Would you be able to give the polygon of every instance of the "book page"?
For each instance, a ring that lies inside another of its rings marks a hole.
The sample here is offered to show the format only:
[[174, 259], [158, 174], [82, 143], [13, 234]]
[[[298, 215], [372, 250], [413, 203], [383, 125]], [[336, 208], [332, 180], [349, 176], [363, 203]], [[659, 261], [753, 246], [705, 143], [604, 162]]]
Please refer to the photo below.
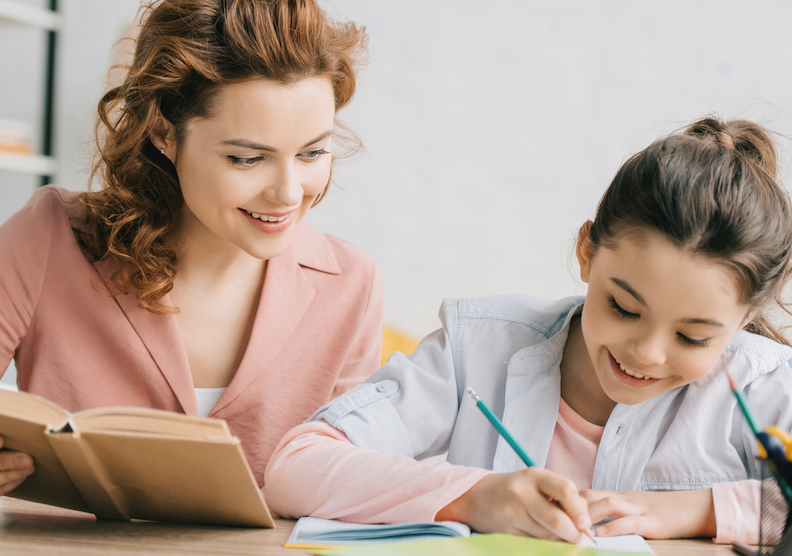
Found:
[[0, 390], [0, 436], [3, 440], [3, 448], [29, 454], [34, 460], [34, 472], [6, 496], [32, 501], [51, 504], [66, 508], [88, 511], [88, 506], [79, 493], [48, 442], [45, 432], [47, 428], [57, 424], [68, 417], [68, 412], [51, 402], [37, 396], [22, 392], [15, 392]]
[[49, 427], [57, 426], [70, 416], [68, 412], [56, 404], [38, 396], [23, 392], [14, 392], [0, 389], [0, 415], [5, 415]]
[[133, 435], [137, 434], [202, 439], [220, 441], [235, 441], [230, 432], [225, 421], [219, 419], [195, 417], [168, 411], [145, 408], [123, 407], [97, 408], [75, 413], [71, 418], [72, 427], [81, 432], [100, 432]]

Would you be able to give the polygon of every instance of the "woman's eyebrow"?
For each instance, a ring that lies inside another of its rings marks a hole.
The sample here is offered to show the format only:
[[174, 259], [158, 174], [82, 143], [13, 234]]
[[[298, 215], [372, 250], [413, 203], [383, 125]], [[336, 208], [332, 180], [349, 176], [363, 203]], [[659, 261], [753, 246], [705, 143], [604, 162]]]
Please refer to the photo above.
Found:
[[[234, 139], [223, 141], [219, 144], [224, 145], [236, 146], [238, 147], [271, 152], [277, 152], [277, 150], [273, 147], [261, 144], [242, 138]], [[328, 130], [313, 140], [305, 144], [302, 148], [305, 148], [326, 138], [332, 134], [332, 130]]]
[[645, 301], [642, 296], [635, 291], [628, 283], [623, 280], [616, 278], [611, 277], [610, 280], [615, 284], [620, 287], [635, 298], [638, 302], [645, 306], [647, 305]]

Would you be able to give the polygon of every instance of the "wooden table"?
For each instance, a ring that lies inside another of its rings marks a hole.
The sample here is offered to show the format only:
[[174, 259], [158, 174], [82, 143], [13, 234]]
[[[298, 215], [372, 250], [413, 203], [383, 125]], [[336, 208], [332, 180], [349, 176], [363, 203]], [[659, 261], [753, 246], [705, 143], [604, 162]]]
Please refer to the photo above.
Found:
[[[283, 545], [291, 531], [295, 521], [276, 519], [276, 529], [246, 529], [223, 527], [182, 525], [148, 522], [97, 521], [93, 515], [27, 502], [0, 496], [0, 552], [3, 556], [22, 555], [160, 555], [281, 555], [300, 556], [308, 553], [298, 549], [285, 549]], [[696, 540], [676, 540], [672, 541], [648, 541], [658, 556], [735, 556], [728, 546], [717, 546], [708, 541]]]

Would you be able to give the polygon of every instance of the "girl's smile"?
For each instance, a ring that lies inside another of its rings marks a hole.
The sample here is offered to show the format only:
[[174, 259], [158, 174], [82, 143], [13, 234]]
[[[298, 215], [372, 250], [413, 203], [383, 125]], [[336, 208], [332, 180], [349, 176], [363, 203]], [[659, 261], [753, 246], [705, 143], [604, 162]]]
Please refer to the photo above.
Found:
[[611, 368], [617, 379], [629, 386], [637, 388], [644, 388], [654, 384], [661, 380], [661, 378], [654, 378], [627, 367], [617, 361], [610, 351], [606, 348]]

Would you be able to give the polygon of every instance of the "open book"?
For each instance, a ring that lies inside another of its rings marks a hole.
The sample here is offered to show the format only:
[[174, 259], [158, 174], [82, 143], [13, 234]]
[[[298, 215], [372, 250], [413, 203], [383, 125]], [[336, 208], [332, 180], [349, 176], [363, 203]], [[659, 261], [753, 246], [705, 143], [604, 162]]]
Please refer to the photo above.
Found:
[[[466, 539], [472, 535], [469, 526], [455, 522], [413, 522], [389, 524], [363, 524], [309, 517], [302, 517], [298, 521], [284, 547], [291, 548], [306, 548], [317, 554], [358, 555], [356, 551], [345, 548], [360, 545], [411, 541], [401, 550], [397, 547], [379, 550], [375, 553], [399, 555], [438, 554], [480, 554], [464, 541], [457, 545], [450, 542], [445, 545], [428, 543], [426, 552], [422, 552], [422, 541], [442, 539]], [[653, 554], [652, 549], [640, 535], [624, 535], [612, 537], [597, 537], [596, 544], [588, 538], [577, 546], [565, 543], [499, 535], [478, 535], [479, 539], [475, 541], [483, 550], [482, 554], [550, 554], [558, 556], [566, 553], [577, 556], [589, 554]], [[490, 541], [505, 544], [499, 547], [487, 545]], [[595, 549], [589, 552], [579, 548], [588, 547]], [[510, 551], [501, 550], [508, 546]]]
[[123, 520], [133, 519], [257, 527], [274, 527], [273, 522], [238, 440], [231, 435], [224, 420], [193, 417], [161, 410], [120, 407], [93, 409], [71, 414], [53, 403], [32, 394], [0, 390], [0, 435], [4, 442], [3, 448], [29, 454], [34, 460], [35, 472], [7, 496], [93, 513], [99, 518]]

